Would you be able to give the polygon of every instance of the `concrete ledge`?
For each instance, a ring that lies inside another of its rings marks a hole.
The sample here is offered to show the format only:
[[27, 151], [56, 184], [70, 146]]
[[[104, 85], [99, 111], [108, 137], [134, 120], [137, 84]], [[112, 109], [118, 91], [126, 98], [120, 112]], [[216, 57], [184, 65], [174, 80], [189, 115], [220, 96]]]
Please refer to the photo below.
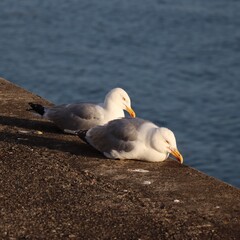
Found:
[[240, 239], [240, 190], [184, 165], [180, 166], [177, 162], [169, 160], [163, 163], [148, 163], [136, 161], [115, 161], [106, 159], [101, 155], [75, 137], [61, 133], [52, 123], [36, 118], [30, 113], [25, 111], [28, 106], [28, 102], [33, 101], [45, 104], [51, 104], [43, 99], [3, 79], [0, 79], [0, 211], [0, 239], [165, 239]]

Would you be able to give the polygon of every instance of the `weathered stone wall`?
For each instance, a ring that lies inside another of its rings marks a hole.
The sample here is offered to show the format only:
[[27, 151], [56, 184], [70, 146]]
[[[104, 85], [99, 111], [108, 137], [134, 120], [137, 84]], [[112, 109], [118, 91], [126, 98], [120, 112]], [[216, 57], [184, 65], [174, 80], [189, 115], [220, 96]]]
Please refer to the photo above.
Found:
[[240, 239], [240, 191], [235, 188], [184, 165], [172, 160], [168, 160], [162, 163], [148, 163], [137, 161], [116, 161], [107, 159], [74, 136], [64, 134], [51, 123], [33, 116], [30, 112], [25, 111], [30, 101], [49, 105], [45, 100], [3, 79], [0, 79], [0, 239], [165, 239]]

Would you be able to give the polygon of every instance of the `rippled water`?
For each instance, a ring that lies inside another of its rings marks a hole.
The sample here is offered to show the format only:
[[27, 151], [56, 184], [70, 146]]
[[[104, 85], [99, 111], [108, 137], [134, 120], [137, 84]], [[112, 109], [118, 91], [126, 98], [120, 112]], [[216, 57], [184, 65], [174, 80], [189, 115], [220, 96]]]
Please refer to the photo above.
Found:
[[132, 104], [138, 116], [169, 127], [175, 132], [178, 142], [178, 146], [185, 158], [185, 163], [240, 188], [240, 149], [239, 145], [240, 133], [240, 82], [239, 78], [240, 74], [240, 0], [205, 0], [201, 1], [191, 0], [148, 0], [120, 0], [103, 1], [93, 0], [53, 0], [49, 1], [31, 0], [20, 1], [16, 0], [0, 0], [0, 75], [56, 103], [63, 103], [89, 100], [94, 101], [102, 100], [106, 92], [113, 87], [120, 86], [128, 91], [132, 99]]

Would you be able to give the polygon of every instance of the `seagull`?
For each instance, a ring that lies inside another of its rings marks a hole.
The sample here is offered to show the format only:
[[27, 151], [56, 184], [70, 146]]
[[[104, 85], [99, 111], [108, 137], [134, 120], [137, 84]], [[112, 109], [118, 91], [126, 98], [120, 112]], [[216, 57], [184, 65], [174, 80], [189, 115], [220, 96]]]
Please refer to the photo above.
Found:
[[167, 128], [158, 126], [151, 122], [140, 118], [123, 118], [114, 120], [113, 120], [102, 126], [97, 126], [85, 131], [79, 131], [78, 136], [93, 147], [104, 154], [107, 158], [114, 159], [132, 159], [150, 162], [160, 162], [166, 160], [171, 153], [182, 165], [183, 161], [183, 158], [177, 148], [176, 140], [173, 132]]
[[136, 116], [134, 111], [131, 107], [131, 101], [126, 91], [121, 88], [115, 88], [108, 92], [103, 103], [97, 104], [88, 103], [66, 104], [56, 106], [52, 107], [45, 107], [39, 104], [32, 103], [30, 102], [31, 109], [27, 109], [30, 111], [36, 113], [46, 119], [50, 120], [56, 124], [59, 128], [65, 132], [74, 134], [80, 130], [87, 130], [98, 125], [102, 125], [114, 119], [124, 118], [124, 109], [134, 118]]

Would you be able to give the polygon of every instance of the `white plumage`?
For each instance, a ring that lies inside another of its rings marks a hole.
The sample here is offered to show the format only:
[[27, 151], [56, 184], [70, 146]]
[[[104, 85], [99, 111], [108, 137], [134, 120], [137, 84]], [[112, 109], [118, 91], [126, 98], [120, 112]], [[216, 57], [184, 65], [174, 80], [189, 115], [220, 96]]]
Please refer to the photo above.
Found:
[[79, 132], [79, 136], [99, 151], [103, 153], [106, 157], [116, 159], [133, 159], [154, 162], [160, 162], [166, 160], [171, 153], [181, 164], [183, 161], [183, 157], [178, 151], [175, 137], [172, 131], [163, 127], [159, 127], [153, 123], [139, 118], [124, 118], [122, 119], [113, 120], [102, 126], [97, 126], [84, 132]]
[[89, 103], [67, 104], [52, 107], [48, 108], [43, 106], [39, 104], [29, 103], [32, 108], [30, 110], [40, 115], [44, 118], [48, 119], [55, 123], [58, 127], [64, 131], [69, 132], [74, 132], [80, 130], [86, 130], [98, 125], [102, 125], [113, 119], [124, 118], [124, 110], [128, 111], [131, 116], [135, 118], [135, 113], [131, 107], [131, 102], [130, 98], [127, 93], [123, 89], [119, 88], [114, 88], [107, 94], [103, 103], [95, 104]]

